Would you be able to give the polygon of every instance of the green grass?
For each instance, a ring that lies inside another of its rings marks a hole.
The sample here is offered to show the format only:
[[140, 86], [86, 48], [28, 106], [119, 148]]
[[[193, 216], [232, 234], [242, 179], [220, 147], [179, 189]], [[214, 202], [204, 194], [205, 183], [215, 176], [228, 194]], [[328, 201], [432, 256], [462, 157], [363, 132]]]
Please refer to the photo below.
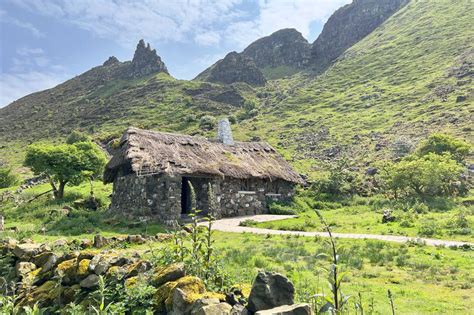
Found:
[[[394, 293], [397, 314], [428, 314], [437, 313], [464, 314], [474, 307], [473, 270], [474, 251], [409, 244], [397, 244], [388, 242], [338, 239], [341, 268], [348, 272], [342, 292], [355, 296], [361, 292], [366, 311], [371, 300], [374, 300], [374, 314], [387, 314], [390, 306], [385, 292], [389, 289]], [[214, 232], [215, 248], [226, 274], [236, 283], [251, 283], [258, 270], [265, 269], [280, 272], [288, 276], [295, 284], [298, 301], [307, 301], [314, 293], [327, 293], [326, 274], [321, 268], [327, 268], [330, 263], [317, 254], [329, 251], [327, 240], [318, 237], [276, 236]], [[94, 182], [94, 192], [103, 205], [97, 212], [74, 207], [74, 200], [87, 198], [89, 191], [88, 182], [76, 187], [67, 187], [65, 200], [59, 202], [44, 196], [30, 203], [23, 203], [15, 208], [10, 202], [2, 203], [0, 211], [7, 217], [7, 227], [17, 226], [20, 233], [3, 232], [1, 237], [31, 238], [38, 242], [53, 241], [59, 238], [73, 239], [92, 238], [97, 232], [107, 236], [143, 233], [151, 235], [167, 230], [162, 226], [157, 224], [140, 225], [112, 216], [106, 212], [111, 185], [104, 186], [101, 182]], [[364, 228], [362, 222], [376, 219], [365, 213], [370, 206], [358, 205], [338, 207], [336, 202], [319, 202], [320, 207], [326, 207], [322, 212], [335, 231], [353, 231], [351, 222]], [[161, 253], [161, 247], [170, 245], [166, 243], [153, 243], [142, 245], [117, 246], [113, 249], [129, 254], [137, 251], [147, 256]], [[47, 183], [26, 190], [19, 196], [26, 200], [49, 189]], [[57, 215], [57, 211], [65, 206], [73, 207], [69, 216]], [[298, 220], [305, 218], [319, 224], [314, 216], [304, 212]], [[292, 224], [299, 221], [280, 221], [275, 224]], [[300, 209], [304, 209], [301, 196], [298, 200]], [[444, 215], [435, 212], [433, 216]], [[42, 227], [46, 228], [45, 233], [41, 232]], [[363, 203], [360, 199], [353, 203]]]
[[[107, 209], [110, 202], [109, 197], [112, 191], [112, 185], [104, 185], [98, 181], [93, 183], [95, 196], [102, 206], [97, 211], [89, 210], [77, 205], [77, 201], [85, 200], [89, 195], [90, 187], [89, 183], [84, 183], [78, 186], [66, 187], [64, 200], [54, 200], [50, 194], [45, 195], [31, 202], [27, 202], [38, 195], [51, 189], [49, 184], [38, 185], [25, 190], [20, 194], [14, 195], [23, 202], [17, 205], [11, 200], [1, 203], [0, 211], [5, 217], [6, 229], [17, 228], [19, 232], [3, 232], [2, 237], [11, 236], [17, 238], [31, 238], [37, 241], [51, 240], [59, 237], [69, 239], [85, 238], [100, 233], [104, 235], [131, 234], [140, 234], [144, 233], [151, 235], [165, 231], [162, 225], [154, 223], [142, 223], [125, 218], [121, 216], [109, 213]], [[15, 191], [16, 187], [0, 190], [0, 194], [8, 190]], [[69, 209], [69, 214], [64, 213], [62, 209]]]
[[[405, 245], [376, 241], [354, 240], [345, 240], [337, 239], [337, 243], [340, 250], [340, 263], [343, 270], [348, 272], [343, 288], [344, 293], [356, 297], [359, 291], [362, 295], [364, 306], [367, 312], [370, 300], [374, 299], [374, 314], [388, 314], [390, 305], [387, 296], [387, 288], [394, 294], [397, 314], [465, 314], [474, 307], [473, 270], [472, 260], [474, 256], [473, 251], [467, 251], [416, 245]], [[317, 255], [329, 251], [328, 241], [320, 238], [268, 236], [249, 234], [239, 234], [215, 232], [215, 248], [222, 260], [225, 271], [235, 283], [251, 283], [259, 270], [264, 269], [279, 272], [288, 276], [295, 285], [298, 301], [308, 301], [310, 296], [316, 293], [328, 293], [326, 278], [326, 272], [320, 268], [329, 268], [329, 262]], [[155, 244], [151, 247], [147, 245], [135, 247], [130, 250], [159, 252], [163, 244]]]
[[[334, 232], [347, 233], [394, 235], [468, 241], [474, 241], [474, 208], [464, 206], [459, 202], [457, 203], [446, 201], [449, 207], [445, 209], [436, 209], [420, 203], [411, 206], [405, 205], [401, 202], [395, 202], [382, 199], [377, 198], [357, 198], [353, 201], [343, 200], [342, 204], [338, 202], [329, 202], [313, 201], [313, 206], [317, 207]], [[295, 218], [261, 223], [253, 223], [252, 226], [271, 229], [302, 231], [325, 231], [314, 210], [306, 210]], [[382, 223], [382, 217], [384, 209], [395, 209], [391, 211], [395, 218], [395, 222]], [[464, 228], [457, 222], [460, 213], [464, 214], [468, 226]], [[298, 204], [293, 206], [298, 209]]]

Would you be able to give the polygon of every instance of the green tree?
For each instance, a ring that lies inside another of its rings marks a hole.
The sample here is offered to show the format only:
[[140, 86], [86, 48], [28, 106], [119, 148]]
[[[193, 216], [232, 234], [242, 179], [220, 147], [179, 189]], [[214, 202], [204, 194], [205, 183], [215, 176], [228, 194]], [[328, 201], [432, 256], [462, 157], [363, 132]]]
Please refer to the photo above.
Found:
[[106, 157], [103, 151], [93, 143], [89, 141], [87, 142], [79, 142], [71, 144], [52, 145], [50, 144], [33, 144], [28, 147], [25, 160], [24, 165], [30, 167], [35, 174], [45, 174], [49, 179], [55, 198], [59, 199], [63, 198], [66, 184], [73, 185], [77, 185], [85, 180], [101, 173], [106, 162]]
[[433, 133], [424, 141], [419, 145], [416, 152], [418, 156], [423, 156], [430, 153], [434, 153], [440, 155], [446, 153], [450, 153], [457, 162], [462, 162], [465, 158], [470, 152], [472, 146], [463, 140], [454, 138], [454, 137], [445, 134]]
[[404, 197], [411, 197], [415, 196], [424, 198], [431, 196], [453, 196], [462, 192], [462, 180], [461, 176], [463, 169], [462, 165], [456, 162], [448, 152], [442, 155], [433, 153], [429, 153], [423, 156], [412, 155], [405, 158], [397, 163], [390, 162], [385, 164], [379, 176], [383, 185], [387, 190], [392, 192], [395, 198]]

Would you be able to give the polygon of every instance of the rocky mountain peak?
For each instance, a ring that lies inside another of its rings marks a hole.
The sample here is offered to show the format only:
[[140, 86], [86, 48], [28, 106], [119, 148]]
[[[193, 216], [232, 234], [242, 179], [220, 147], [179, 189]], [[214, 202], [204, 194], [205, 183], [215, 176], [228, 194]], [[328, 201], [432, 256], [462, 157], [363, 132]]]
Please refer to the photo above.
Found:
[[354, 0], [353, 2], [342, 7], [335, 11], [325, 24], [321, 33], [313, 44], [311, 54], [311, 64], [314, 70], [318, 73], [322, 73], [346, 50], [369, 34], [387, 20], [391, 16], [407, 3], [410, 0]]
[[276, 67], [284, 66], [296, 68], [301, 68], [306, 65], [310, 57], [311, 47], [307, 40], [295, 28], [285, 28], [277, 31], [268, 36], [259, 39], [248, 46], [241, 54], [253, 59], [257, 67], [261, 68], [271, 67], [275, 68]]
[[255, 64], [255, 63], [252, 59], [234, 51], [227, 54], [224, 59], [220, 60], [202, 73], [198, 75], [196, 79], [211, 82], [229, 84], [237, 82], [244, 82], [251, 85], [258, 86], [265, 86], [266, 80], [263, 74]]
[[103, 64], [103, 66], [108, 66], [120, 63], [120, 61], [114, 56], [110, 56]]
[[143, 38], [138, 43], [132, 61], [131, 66], [131, 77], [139, 77], [148, 75], [154, 73], [163, 72], [169, 74], [165, 64], [158, 55], [155, 49], [151, 49], [150, 44], [145, 45]]

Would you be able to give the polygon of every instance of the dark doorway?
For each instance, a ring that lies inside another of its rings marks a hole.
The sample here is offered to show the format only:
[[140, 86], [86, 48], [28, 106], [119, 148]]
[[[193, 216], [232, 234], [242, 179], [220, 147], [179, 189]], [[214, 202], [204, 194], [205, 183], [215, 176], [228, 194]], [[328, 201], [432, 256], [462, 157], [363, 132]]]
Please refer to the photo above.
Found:
[[184, 214], [188, 214], [190, 213], [192, 209], [191, 192], [189, 184], [189, 179], [185, 177], [182, 177], [181, 194], [181, 213]]

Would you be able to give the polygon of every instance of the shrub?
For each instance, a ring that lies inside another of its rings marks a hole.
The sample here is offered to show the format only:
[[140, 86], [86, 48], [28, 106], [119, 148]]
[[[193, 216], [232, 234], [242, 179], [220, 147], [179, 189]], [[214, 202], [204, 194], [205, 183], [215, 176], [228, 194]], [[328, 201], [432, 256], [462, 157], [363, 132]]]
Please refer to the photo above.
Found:
[[19, 178], [16, 174], [12, 173], [12, 172], [11, 168], [7, 167], [0, 167], [0, 188], [5, 188], [13, 186], [19, 183]]
[[439, 155], [443, 154], [448, 153], [458, 162], [462, 162], [469, 153], [472, 147], [466, 142], [448, 135], [435, 133], [429, 136], [426, 140], [421, 143], [417, 149], [416, 153], [420, 156], [424, 156], [428, 154], [433, 153]]
[[327, 194], [335, 196], [347, 195], [351, 195], [355, 194], [360, 186], [360, 179], [355, 171], [352, 171], [350, 167], [349, 162], [346, 158], [342, 158], [332, 163], [327, 163], [326, 168], [328, 169], [328, 173], [326, 177], [320, 179], [315, 181], [313, 185], [313, 189], [320, 194]]
[[413, 196], [425, 198], [432, 196], [453, 196], [465, 193], [465, 190], [461, 184], [463, 167], [451, 158], [450, 154], [437, 155], [433, 153], [429, 153], [423, 156], [410, 156], [397, 163], [390, 162], [385, 164], [382, 171], [379, 176], [382, 184], [386, 191], [391, 191], [395, 198], [402, 197], [413, 197]]
[[205, 115], [200, 118], [199, 127], [203, 130], [213, 130], [216, 124], [216, 118], [213, 116], [209, 115]]
[[426, 219], [428, 220], [424, 220], [421, 222], [421, 226], [419, 229], [418, 234], [422, 236], [432, 236], [439, 233], [439, 226], [434, 220], [430, 220]]

